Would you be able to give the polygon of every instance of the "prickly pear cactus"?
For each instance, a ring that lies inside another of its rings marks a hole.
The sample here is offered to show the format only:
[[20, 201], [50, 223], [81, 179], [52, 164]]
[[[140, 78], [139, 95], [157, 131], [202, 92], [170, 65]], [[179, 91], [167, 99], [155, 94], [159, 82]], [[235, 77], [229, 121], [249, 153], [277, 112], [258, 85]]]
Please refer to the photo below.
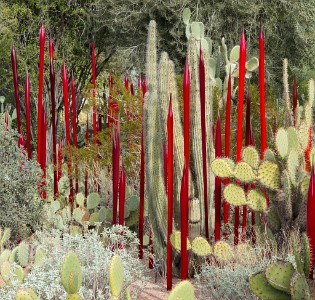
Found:
[[112, 300], [117, 299], [118, 299], [119, 296], [123, 288], [124, 274], [122, 263], [120, 257], [116, 254], [112, 259], [109, 270], [109, 277], [110, 289], [112, 297]]
[[16, 300], [38, 300], [38, 297], [34, 290], [33, 290], [30, 288], [26, 289], [19, 289], [17, 292], [16, 296]]
[[173, 288], [168, 297], [168, 300], [193, 300], [195, 299], [194, 288], [192, 284], [187, 280], [184, 280], [179, 283]]
[[61, 267], [61, 282], [64, 288], [68, 294], [77, 294], [82, 284], [83, 278], [81, 267], [80, 263], [75, 253], [71, 251], [67, 254]]

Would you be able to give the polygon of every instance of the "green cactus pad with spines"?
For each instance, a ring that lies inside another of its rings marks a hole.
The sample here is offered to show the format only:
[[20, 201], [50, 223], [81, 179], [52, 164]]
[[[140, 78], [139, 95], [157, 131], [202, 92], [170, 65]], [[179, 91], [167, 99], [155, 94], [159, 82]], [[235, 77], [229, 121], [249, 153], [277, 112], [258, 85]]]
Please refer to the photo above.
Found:
[[194, 300], [195, 298], [194, 288], [192, 284], [187, 280], [183, 280], [185, 281], [182, 281], [175, 286], [170, 293], [167, 299], [170, 300]]
[[94, 227], [95, 223], [99, 222], [99, 216], [98, 212], [95, 212], [91, 214], [89, 219], [89, 223], [92, 227], [93, 225]]
[[201, 22], [192, 22], [191, 25], [191, 31], [192, 35], [196, 38], [194, 39], [201, 40], [199, 39], [204, 38], [204, 24]]
[[191, 12], [189, 8], [185, 8], [183, 11], [182, 16], [183, 21], [185, 25], [188, 25], [189, 23], [190, 18], [191, 14]]
[[81, 227], [75, 225], [71, 225], [69, 229], [69, 232], [71, 236], [82, 235], [82, 231]]
[[311, 300], [310, 291], [306, 278], [298, 272], [296, 271], [293, 275], [290, 284], [290, 291], [292, 299], [293, 300], [302, 300], [300, 299], [307, 300]]
[[112, 223], [113, 219], [113, 213], [112, 208], [106, 208], [106, 221], [110, 223]]
[[126, 204], [128, 207], [130, 211], [137, 211], [139, 208], [140, 200], [138, 196], [131, 196], [130, 198], [126, 200]]
[[268, 281], [270, 285], [279, 290], [285, 292], [290, 293], [290, 282], [291, 278], [293, 275], [294, 271], [295, 271], [293, 266], [290, 262], [278, 261], [277, 262], [273, 262], [271, 263], [267, 266], [265, 274]]
[[213, 252], [209, 243], [205, 238], [201, 237], [197, 237], [192, 241], [191, 246], [192, 252], [199, 256], [207, 256], [211, 254]]
[[17, 256], [19, 263], [22, 267], [26, 267], [28, 265], [29, 261], [29, 245], [27, 243], [23, 242], [21, 242], [18, 247], [17, 254]]
[[247, 204], [252, 210], [262, 212], [266, 210], [267, 208], [266, 196], [259, 190], [255, 189], [251, 189], [247, 195]]
[[264, 160], [276, 163], [276, 160], [274, 152], [270, 149], [266, 149], [264, 153]]
[[239, 60], [240, 52], [240, 46], [236, 45], [238, 46], [234, 46], [230, 52], [230, 62], [233, 63]]
[[106, 209], [105, 207], [101, 207], [98, 212], [99, 216], [99, 220], [100, 222], [104, 222], [106, 219]]
[[278, 165], [269, 161], [266, 160], [259, 166], [258, 171], [258, 178], [261, 183], [268, 188], [272, 189], [273, 190], [278, 189], [280, 186], [280, 173]]
[[112, 296], [116, 297], [120, 297], [119, 296], [123, 288], [124, 274], [123, 266], [120, 258], [118, 255], [114, 255], [114, 256], [111, 261], [109, 269], [109, 279], [110, 289]]
[[241, 163], [237, 163], [234, 172], [234, 177], [242, 182], [247, 183], [253, 182], [254, 181], [256, 177], [251, 166], [245, 162], [239, 162]]
[[3, 247], [10, 238], [11, 236], [11, 229], [9, 228], [5, 228], [2, 233], [1, 236], [1, 242], [0, 240], [1, 249], [1, 251]]
[[[15, 275], [18, 280], [19, 283], [22, 284], [24, 279], [24, 271], [22, 267], [18, 265], [12, 265], [12, 271], [13, 271]], [[8, 284], [11, 284], [9, 281]]]
[[283, 190], [287, 198], [289, 198], [291, 195], [291, 183], [289, 175], [287, 170], [283, 170], [281, 178], [281, 182], [282, 184]]
[[253, 168], [256, 169], [258, 168], [260, 161], [259, 155], [257, 149], [252, 146], [248, 146], [242, 150], [242, 154], [241, 155], [242, 161], [246, 162], [249, 165]]
[[[9, 260], [10, 263], [17, 262], [17, 254], [18, 246], [16, 247], [12, 250], [10, 255]], [[1, 255], [0, 258], [0, 267], [2, 262], [1, 261]]]
[[293, 149], [298, 151], [302, 150], [301, 149], [298, 137], [298, 132], [295, 127], [290, 126], [292, 127], [287, 128], [287, 132], [288, 142], [289, 151]]
[[79, 294], [75, 293], [76, 294], [71, 294], [67, 296], [66, 300], [83, 300], [83, 299]]
[[84, 204], [85, 198], [83, 194], [84, 193], [78, 193], [76, 196], [76, 202], [80, 207], [84, 207]]
[[91, 210], [97, 207], [100, 203], [100, 198], [99, 194], [94, 192], [94, 193], [89, 194], [87, 198], [87, 209], [90, 210]]
[[38, 300], [38, 297], [36, 293], [33, 289], [29, 288], [25, 289], [20, 289], [17, 291], [16, 298], [14, 299], [19, 300]]
[[281, 222], [275, 207], [274, 206], [270, 206], [272, 207], [269, 207], [267, 212], [266, 215], [266, 220], [269, 227], [272, 231], [273, 233], [278, 232], [281, 228]]
[[287, 162], [287, 167], [290, 178], [293, 185], [293, 186], [297, 186], [298, 182], [297, 181], [297, 173], [299, 166], [299, 155], [297, 151], [295, 150], [291, 150], [288, 155]]
[[[0, 268], [1, 266], [4, 261], [8, 261], [9, 260], [11, 255], [11, 251], [7, 249], [6, 249], [3, 251], [2, 252], [0, 256]], [[12, 262], [14, 262], [13, 260]]]
[[124, 294], [124, 300], [132, 300], [131, 295], [128, 289], [127, 289]]
[[68, 294], [74, 294], [78, 292], [82, 284], [83, 278], [81, 267], [80, 263], [77, 256], [74, 252], [71, 251], [66, 255], [61, 267], [61, 282], [64, 288]]
[[223, 157], [223, 159], [227, 162], [230, 167], [231, 170], [234, 170], [235, 166], [235, 162], [231, 159], [227, 157]]
[[41, 266], [45, 263], [46, 257], [47, 259], [45, 251], [40, 247], [37, 247], [35, 254], [34, 261], [34, 265], [39, 266]]
[[304, 119], [306, 123], [309, 127], [312, 125], [312, 108], [310, 104], [311, 103], [306, 103], [304, 107]]
[[[181, 233], [180, 231], [176, 231], [172, 233], [170, 237], [170, 241], [172, 245], [176, 250], [181, 251]], [[191, 244], [187, 237], [187, 250], [190, 250], [191, 248]]]
[[289, 300], [291, 299], [290, 295], [287, 294], [271, 286], [268, 282], [266, 276], [264, 272], [260, 272], [254, 274], [250, 276], [249, 282], [251, 291], [261, 300]]
[[307, 195], [310, 181], [310, 178], [307, 174], [307, 177], [306, 175], [302, 181], [301, 180], [300, 186], [300, 190], [303, 196], [306, 196]]
[[308, 277], [310, 272], [310, 260], [311, 254], [309, 242], [309, 239], [306, 233], [303, 233], [302, 239], [304, 250], [304, 265], [303, 267], [305, 276]]
[[223, 158], [218, 158], [214, 160], [213, 161], [211, 164], [211, 169], [213, 173], [217, 176], [221, 178], [224, 178], [233, 177], [233, 169], [232, 169], [230, 164]]
[[227, 242], [223, 241], [219, 241], [217, 242], [216, 242], [213, 249], [213, 253], [216, 259], [220, 262], [226, 262], [230, 261], [233, 257], [233, 252], [231, 247]]
[[73, 216], [74, 220], [78, 222], [78, 223], [82, 223], [81, 222], [83, 215], [82, 209], [79, 207], [78, 207], [74, 209], [73, 212]]
[[223, 194], [226, 201], [230, 204], [234, 206], [238, 206], [245, 205], [246, 203], [246, 197], [243, 188], [235, 184], [229, 183], [224, 189]]
[[296, 268], [299, 273], [304, 275], [304, 272], [301, 260], [300, 252], [298, 246], [297, 240], [295, 235], [293, 234], [292, 233], [291, 238], [292, 244], [294, 256], [295, 258]]
[[61, 207], [61, 203], [57, 200], [56, 200], [52, 202], [51, 205], [51, 209], [53, 213], [56, 213]]
[[124, 219], [127, 219], [130, 215], [131, 212], [128, 205], [125, 204], [124, 207]]
[[284, 158], [287, 156], [289, 147], [288, 143], [288, 139], [287, 132], [284, 128], [279, 128], [276, 134], [275, 141], [275, 143], [277, 151], [282, 158]]
[[130, 212], [130, 215], [125, 220], [125, 226], [130, 227], [137, 225], [139, 220], [139, 210], [135, 211]]
[[302, 121], [299, 127], [299, 131], [298, 129], [299, 134], [299, 136], [298, 134], [300, 144], [304, 152], [307, 148], [309, 139], [309, 130], [310, 126], [304, 121]]
[[246, 63], [246, 70], [250, 72], [251, 72], [255, 71], [258, 67], [259, 66], [259, 62], [258, 58], [254, 57], [250, 58]]

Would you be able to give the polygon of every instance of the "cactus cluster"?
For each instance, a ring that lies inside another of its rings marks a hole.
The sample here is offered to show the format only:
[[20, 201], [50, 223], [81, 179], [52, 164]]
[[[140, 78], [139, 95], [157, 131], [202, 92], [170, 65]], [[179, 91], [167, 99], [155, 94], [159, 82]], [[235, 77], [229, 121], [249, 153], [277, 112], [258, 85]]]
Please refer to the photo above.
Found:
[[[233, 259], [242, 260], [245, 253], [247, 256], [252, 252], [252, 248], [249, 244], [243, 243], [238, 245], [234, 248], [224, 241], [219, 241], [215, 243], [212, 248], [206, 239], [200, 236], [198, 236], [191, 241], [187, 239], [187, 249], [193, 254], [197, 257], [206, 257], [213, 256], [219, 264], [224, 264], [232, 261]], [[181, 234], [178, 230], [172, 234], [170, 238], [172, 246], [175, 251], [181, 251]], [[251, 260], [255, 261], [255, 256], [254, 252], [251, 256]], [[193, 259], [193, 257], [190, 258]]]
[[311, 290], [307, 280], [310, 269], [310, 253], [309, 242], [307, 237], [304, 233], [303, 237], [304, 251], [304, 258], [302, 263], [300, 252], [298, 248], [296, 239], [292, 236], [293, 247], [295, 259], [295, 268], [292, 263], [280, 260], [270, 263], [265, 270], [252, 275], [250, 278], [250, 287], [253, 293], [262, 300], [291, 299], [295, 300], [302, 299], [311, 299]]
[[[227, 202], [235, 206], [246, 205], [254, 211], [266, 212], [267, 224], [273, 233], [277, 233], [282, 229], [286, 230], [293, 226], [299, 228], [303, 231], [306, 229], [306, 199], [309, 181], [309, 175], [306, 169], [305, 152], [308, 146], [309, 134], [309, 130], [311, 126], [311, 116], [310, 118], [314, 88], [314, 83], [312, 79], [309, 83], [309, 100], [304, 106], [303, 116], [296, 122], [295, 127], [292, 125], [285, 128], [279, 128], [275, 136], [275, 152], [269, 149], [264, 152], [264, 160], [260, 161], [258, 151], [252, 146], [244, 148], [242, 152], [242, 161], [236, 164], [229, 159], [225, 158], [219, 158], [214, 160], [210, 166], [215, 175], [224, 178], [230, 178], [230, 184], [224, 187], [224, 196]], [[245, 184], [253, 184], [256, 188], [249, 189], [246, 193], [242, 185], [232, 183], [232, 179]], [[267, 194], [271, 202], [268, 207], [265, 199]]]

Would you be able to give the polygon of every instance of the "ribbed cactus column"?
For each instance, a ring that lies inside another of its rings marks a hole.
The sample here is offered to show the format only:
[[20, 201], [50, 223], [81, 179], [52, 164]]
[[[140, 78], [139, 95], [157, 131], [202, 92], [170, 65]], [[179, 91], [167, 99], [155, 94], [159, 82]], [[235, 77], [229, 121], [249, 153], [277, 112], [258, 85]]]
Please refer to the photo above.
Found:
[[[173, 61], [169, 60], [168, 65], [168, 76], [169, 92], [172, 97], [173, 114], [174, 122], [174, 129], [173, 127], [174, 135], [174, 218], [175, 226], [179, 228], [180, 222], [180, 213], [179, 209], [180, 203], [180, 197], [181, 183], [184, 165], [184, 152], [183, 154], [184, 144], [183, 127], [181, 121], [181, 113], [179, 108], [177, 86], [175, 68]], [[191, 226], [197, 227], [198, 236], [200, 233], [200, 218], [190, 225], [189, 232], [191, 232]], [[194, 191], [193, 186], [191, 180], [191, 176], [189, 176], [190, 180], [189, 186], [190, 188], [190, 195], [193, 195]]]
[[[157, 92], [157, 61], [156, 38], [156, 25], [155, 21], [151, 21], [149, 25], [147, 57], [147, 80], [148, 92], [145, 97], [144, 104], [144, 112], [146, 139], [146, 155], [145, 159], [146, 171], [146, 195], [148, 200], [149, 210], [149, 215], [152, 226], [154, 238], [154, 249], [158, 256], [162, 256], [164, 252], [164, 248], [167, 238], [167, 204], [163, 178], [162, 142], [163, 134], [159, 121], [159, 100]], [[168, 58], [165, 57], [165, 62], [168, 63]]]
[[[203, 178], [202, 155], [201, 123], [200, 120], [201, 116], [200, 105], [200, 89], [199, 78], [198, 57], [197, 50], [196, 41], [192, 36], [188, 43], [188, 61], [190, 72], [191, 79], [190, 92], [190, 120], [191, 150], [190, 155], [191, 161], [190, 165], [192, 174], [192, 178], [195, 189], [195, 195], [198, 199], [202, 199], [203, 191]], [[204, 206], [200, 204], [201, 220], [201, 225], [204, 226]]]
[[[206, 127], [207, 154], [207, 170], [210, 170], [210, 165], [212, 161], [215, 157], [215, 153], [212, 135], [212, 130], [211, 125], [213, 121], [213, 85], [214, 83], [211, 78], [210, 73], [210, 55], [208, 47], [205, 47], [209, 44], [203, 44], [202, 42], [201, 47], [203, 54], [205, 70], [205, 105]], [[208, 222], [209, 226], [209, 230], [211, 233], [214, 229], [214, 195], [215, 177], [212, 172], [208, 172], [208, 205], [209, 217]]]

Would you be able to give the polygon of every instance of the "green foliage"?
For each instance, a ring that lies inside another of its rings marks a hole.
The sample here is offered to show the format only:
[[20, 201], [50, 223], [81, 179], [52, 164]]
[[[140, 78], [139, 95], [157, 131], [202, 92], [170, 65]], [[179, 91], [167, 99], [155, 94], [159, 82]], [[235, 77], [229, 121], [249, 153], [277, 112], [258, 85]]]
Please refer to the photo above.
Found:
[[9, 128], [6, 132], [3, 124], [0, 124], [0, 133], [2, 140], [0, 147], [0, 165], [1, 163], [0, 176], [1, 180], [0, 185], [0, 204], [2, 208], [0, 211], [0, 226], [11, 228], [11, 239], [20, 239], [27, 236], [36, 230], [41, 226], [43, 219], [43, 214], [42, 207], [43, 203], [38, 192], [38, 185], [41, 180], [41, 172], [35, 160], [28, 161], [25, 151], [19, 149], [17, 143], [18, 137], [17, 133]]

